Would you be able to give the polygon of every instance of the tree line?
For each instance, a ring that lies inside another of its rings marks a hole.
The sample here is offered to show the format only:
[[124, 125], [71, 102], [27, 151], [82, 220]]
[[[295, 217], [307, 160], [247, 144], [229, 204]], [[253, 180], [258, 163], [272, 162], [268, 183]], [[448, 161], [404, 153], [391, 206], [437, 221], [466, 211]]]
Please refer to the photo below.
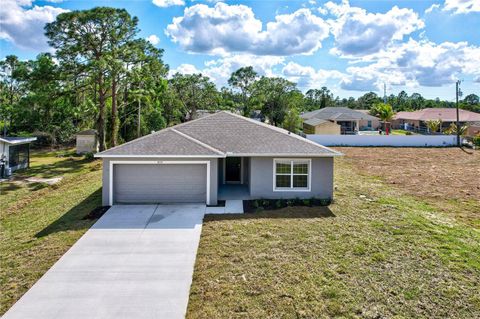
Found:
[[[132, 16], [124, 9], [100, 7], [89, 10], [73, 11], [58, 15], [55, 21], [47, 24], [45, 30], [49, 45], [55, 50], [55, 54], [41, 53], [34, 60], [22, 61], [10, 54], [0, 64], [0, 127], [5, 135], [45, 134], [54, 143], [69, 142], [77, 131], [94, 127], [98, 132], [100, 151], [151, 132], [195, 118], [199, 110], [231, 110], [246, 116], [257, 115], [274, 125], [283, 127], [291, 131], [297, 131], [301, 124], [299, 115], [303, 112], [331, 106], [343, 106], [355, 109], [371, 109], [384, 100], [372, 91], [356, 99], [335, 97], [328, 88], [311, 89], [303, 93], [297, 88], [296, 84], [283, 78], [261, 76], [250, 66], [243, 67], [232, 73], [227, 86], [220, 89], [207, 77], [201, 74], [175, 74], [168, 78], [169, 67], [163, 60], [163, 51], [139, 36], [138, 19]], [[452, 102], [425, 99], [418, 93], [410, 95], [403, 91], [396, 95], [387, 96], [387, 102], [395, 111], [414, 110], [430, 107], [454, 107]], [[471, 93], [462, 100], [461, 107], [474, 111], [480, 111], [479, 97]]]

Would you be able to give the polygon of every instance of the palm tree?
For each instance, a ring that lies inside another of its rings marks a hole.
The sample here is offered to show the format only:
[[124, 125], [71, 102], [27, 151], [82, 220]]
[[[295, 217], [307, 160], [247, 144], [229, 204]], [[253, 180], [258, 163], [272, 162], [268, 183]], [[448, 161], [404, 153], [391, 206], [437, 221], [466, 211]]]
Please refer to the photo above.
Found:
[[441, 129], [442, 122], [439, 118], [438, 120], [430, 120], [426, 121], [426, 124], [429, 131], [429, 133], [435, 133], [439, 131], [439, 129]]
[[384, 103], [378, 103], [370, 110], [370, 114], [379, 117], [380, 119], [384, 124], [384, 129], [386, 133], [386, 135], [389, 135], [389, 130], [387, 126], [387, 123], [391, 121], [394, 115], [394, 112], [391, 105]]

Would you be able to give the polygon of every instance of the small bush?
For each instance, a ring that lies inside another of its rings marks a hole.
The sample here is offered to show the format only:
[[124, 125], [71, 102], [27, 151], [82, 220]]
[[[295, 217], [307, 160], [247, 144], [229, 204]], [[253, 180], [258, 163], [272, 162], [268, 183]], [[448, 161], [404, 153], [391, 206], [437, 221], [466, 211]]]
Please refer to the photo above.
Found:
[[405, 135], [413, 135], [412, 132], [407, 131]]
[[277, 200], [276, 202], [275, 200], [275, 206], [278, 210], [279, 209], [283, 207], [283, 204], [281, 200]]
[[305, 206], [309, 206], [310, 208], [311, 205], [311, 203], [310, 199], [304, 199], [303, 202], [304, 207]]
[[476, 146], [480, 147], [480, 135], [478, 135], [472, 138], [473, 145], [474, 144]]
[[84, 154], [84, 158], [87, 160], [93, 160], [94, 158], [94, 153], [90, 152]]

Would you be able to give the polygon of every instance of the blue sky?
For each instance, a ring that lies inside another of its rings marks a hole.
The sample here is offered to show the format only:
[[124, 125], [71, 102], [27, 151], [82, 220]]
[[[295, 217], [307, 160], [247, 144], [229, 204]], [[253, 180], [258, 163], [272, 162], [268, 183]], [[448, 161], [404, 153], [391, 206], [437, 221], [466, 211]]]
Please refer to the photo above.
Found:
[[381, 94], [385, 82], [388, 94], [405, 90], [409, 93], [418, 92], [428, 98], [454, 99], [454, 81], [461, 78], [463, 94], [480, 93], [480, 0], [392, 1], [388, 0], [326, 1], [281, 0], [233, 1], [198, 0], [135, 0], [131, 1], [57, 0], [42, 1], [22, 0], [2, 0], [0, 11], [0, 59], [12, 53], [23, 59], [33, 58], [40, 52], [49, 50], [43, 35], [43, 26], [61, 12], [98, 6], [110, 6], [126, 8], [131, 14], [139, 18], [140, 35], [165, 50], [165, 60], [170, 66], [171, 72], [194, 73], [201, 72], [209, 77], [220, 87], [225, 84], [231, 72], [242, 66], [252, 65], [261, 75], [280, 76], [296, 82], [302, 91], [327, 85], [339, 97], [359, 96], [371, 90]]

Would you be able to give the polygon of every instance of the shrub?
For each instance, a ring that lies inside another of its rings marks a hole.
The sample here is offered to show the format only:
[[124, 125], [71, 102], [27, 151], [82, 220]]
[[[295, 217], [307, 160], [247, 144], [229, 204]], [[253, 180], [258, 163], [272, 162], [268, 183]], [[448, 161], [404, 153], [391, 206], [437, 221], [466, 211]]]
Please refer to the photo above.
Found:
[[472, 141], [474, 145], [480, 147], [480, 134], [472, 138]]
[[306, 206], [311, 206], [311, 202], [310, 199], [304, 199], [303, 201], [303, 205]]
[[94, 153], [90, 152], [84, 154], [84, 158], [87, 160], [93, 160], [94, 158]]
[[283, 207], [283, 204], [281, 200], [277, 200], [276, 202], [275, 200], [275, 207], [278, 209]]

